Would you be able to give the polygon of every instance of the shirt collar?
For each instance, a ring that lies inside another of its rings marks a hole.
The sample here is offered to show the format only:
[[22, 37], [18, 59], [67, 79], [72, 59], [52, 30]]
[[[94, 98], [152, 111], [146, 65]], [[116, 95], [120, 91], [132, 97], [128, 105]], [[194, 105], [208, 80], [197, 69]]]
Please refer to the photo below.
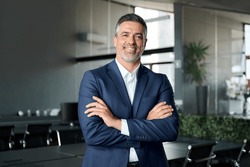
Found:
[[137, 74], [138, 70], [139, 70], [140, 64], [136, 67], [132, 73], [131, 73], [124, 68], [117, 60], [116, 58], [115, 60], [116, 62], [119, 70], [123, 78], [124, 78], [129, 74]]

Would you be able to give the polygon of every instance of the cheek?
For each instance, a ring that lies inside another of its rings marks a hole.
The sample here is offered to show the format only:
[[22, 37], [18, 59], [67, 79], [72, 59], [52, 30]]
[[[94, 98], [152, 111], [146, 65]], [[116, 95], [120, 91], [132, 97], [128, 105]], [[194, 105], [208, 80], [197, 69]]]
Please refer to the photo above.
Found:
[[137, 44], [138, 45], [136, 46], [142, 50], [144, 48], [144, 44], [142, 42], [138, 42]]
[[137, 40], [135, 41], [138, 46], [143, 47], [144, 43], [143, 40]]
[[117, 48], [121, 48], [123, 44], [123, 42], [124, 41], [120, 40], [115, 39], [114, 42], [114, 46]]
[[114, 46], [115, 48], [117, 45], [117, 40], [115, 39], [113, 40]]

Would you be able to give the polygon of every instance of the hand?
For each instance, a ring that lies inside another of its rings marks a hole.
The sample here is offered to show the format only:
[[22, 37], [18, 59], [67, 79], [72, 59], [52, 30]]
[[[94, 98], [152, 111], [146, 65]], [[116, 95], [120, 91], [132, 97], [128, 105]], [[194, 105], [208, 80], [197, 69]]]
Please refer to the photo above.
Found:
[[171, 105], [166, 104], [166, 102], [162, 102], [158, 103], [157, 105], [155, 105], [153, 109], [148, 113], [147, 120], [159, 119], [163, 119], [172, 115], [173, 110], [174, 111]]
[[94, 98], [95, 102], [90, 103], [86, 105], [87, 110], [83, 113], [87, 114], [88, 117], [97, 116], [103, 119], [104, 123], [109, 127], [111, 127], [115, 128], [119, 130], [121, 130], [121, 120], [115, 117], [107, 106], [102, 99], [99, 98], [95, 96], [93, 96], [93, 100]]

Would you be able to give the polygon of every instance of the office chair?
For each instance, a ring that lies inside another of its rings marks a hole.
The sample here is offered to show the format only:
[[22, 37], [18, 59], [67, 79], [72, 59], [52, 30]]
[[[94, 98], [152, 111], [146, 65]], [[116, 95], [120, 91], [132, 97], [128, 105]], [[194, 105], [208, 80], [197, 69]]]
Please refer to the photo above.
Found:
[[58, 130], [56, 131], [57, 135], [58, 143], [59, 146], [67, 144], [77, 143], [81, 143], [85, 141], [82, 133], [81, 129], [71, 129], [67, 130]]
[[39, 147], [46, 146], [50, 145], [51, 139], [50, 140], [51, 128], [51, 124], [27, 124], [25, 133], [24, 134], [22, 141], [21, 139], [21, 143], [23, 147], [24, 148], [28, 148]]
[[244, 139], [243, 142], [242, 146], [236, 160], [233, 161], [238, 163], [235, 164], [239, 164], [241, 159], [244, 154], [248, 154], [249, 156], [250, 152], [250, 145], [248, 141], [246, 140], [248, 139]]
[[64, 123], [68, 125], [73, 126], [76, 124], [78, 124], [78, 102], [65, 102], [60, 104], [61, 112], [60, 111], [61, 118], [63, 122]]
[[0, 151], [4, 151], [13, 149], [14, 145], [14, 140], [13, 142], [14, 134], [14, 125], [12, 126], [0, 126]]
[[216, 156], [213, 152], [213, 148], [217, 143], [215, 140], [214, 142], [200, 143], [196, 144], [192, 144], [188, 146], [187, 154], [186, 155], [183, 165], [183, 167], [210, 167], [210, 164], [211, 160], [215, 158]]
[[233, 150], [230, 152], [225, 153], [225, 155], [222, 154], [222, 155], [219, 154], [217, 159], [216, 160], [213, 164], [212, 166], [215, 167], [240, 167], [240, 162], [242, 158], [243, 155], [250, 155], [250, 145], [246, 138], [245, 140], [244, 138], [243, 143], [240, 149], [237, 149]]

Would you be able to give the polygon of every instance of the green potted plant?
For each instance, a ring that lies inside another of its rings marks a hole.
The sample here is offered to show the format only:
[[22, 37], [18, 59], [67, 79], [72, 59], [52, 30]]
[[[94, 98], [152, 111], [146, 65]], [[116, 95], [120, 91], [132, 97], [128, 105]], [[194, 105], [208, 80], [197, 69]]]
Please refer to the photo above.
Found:
[[196, 88], [197, 106], [197, 110], [198, 114], [205, 113], [207, 112], [208, 98], [208, 86], [203, 83], [206, 81], [207, 72], [206, 67], [206, 56], [208, 55], [207, 51], [209, 48], [209, 46], [204, 44], [202, 41], [198, 41], [200, 42], [191, 42], [189, 43], [185, 46], [186, 52], [184, 59], [184, 65], [185, 75], [188, 80], [192, 83], [195, 82], [196, 84]]

